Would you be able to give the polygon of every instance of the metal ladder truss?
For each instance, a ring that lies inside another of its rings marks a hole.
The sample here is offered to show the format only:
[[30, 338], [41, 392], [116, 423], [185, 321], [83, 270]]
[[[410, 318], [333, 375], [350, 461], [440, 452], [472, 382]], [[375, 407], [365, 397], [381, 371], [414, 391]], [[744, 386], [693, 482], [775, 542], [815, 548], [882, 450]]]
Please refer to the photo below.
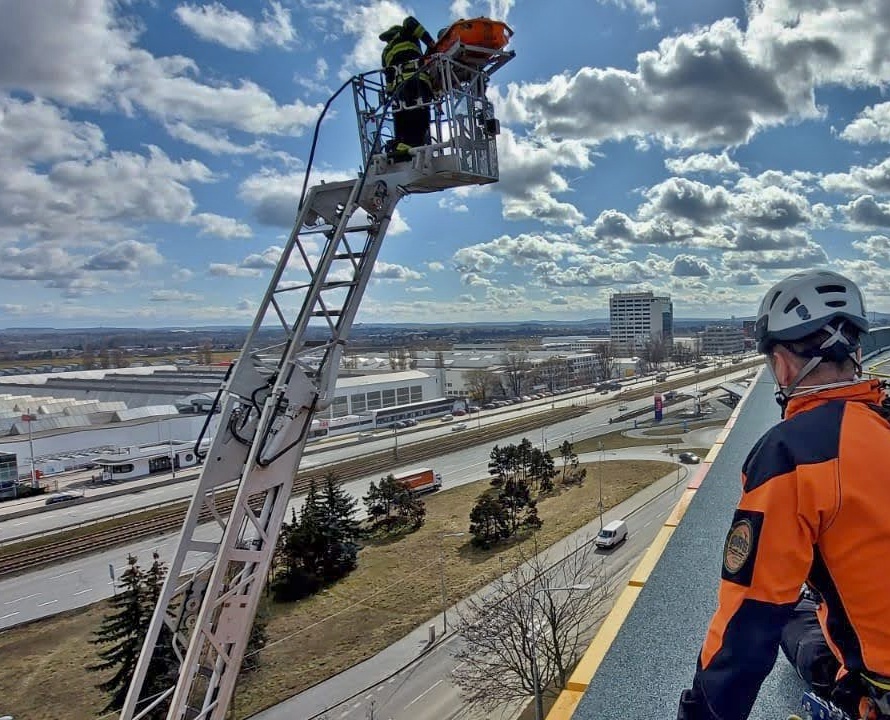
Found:
[[[222, 720], [228, 706], [285, 513], [296, 472], [314, 412], [325, 408], [332, 402], [341, 354], [395, 206], [404, 192], [379, 181], [357, 179], [312, 187], [281, 255], [240, 356], [222, 390], [222, 426], [215, 431], [148, 634], [121, 717], [125, 720], [140, 718], [172, 696], [168, 718]], [[161, 635], [172, 638], [173, 651], [181, 664], [178, 684], [153, 697], [141, 697], [149, 666]], [[216, 495], [228, 488], [237, 488], [233, 506], [227, 511]], [[213, 523], [198, 526], [202, 512], [213, 516]]]
[[[383, 96], [382, 72], [368, 73], [352, 80], [365, 172], [354, 180], [317, 185], [309, 190], [281, 254], [242, 351], [220, 391], [216, 428], [121, 714], [121, 720], [144, 718], [161, 704], [169, 702], [168, 720], [222, 720], [226, 716], [313, 416], [332, 403], [340, 358], [396, 204], [404, 195], [497, 181], [496, 122], [485, 92], [489, 75], [513, 57], [513, 53], [461, 46], [429, 60], [436, 96], [431, 104], [431, 144], [411, 150], [411, 161], [391, 162], [379, 151], [392, 123], [392, 109]], [[154, 658], [169, 659], [171, 650], [180, 666], [176, 684], [160, 689], [148, 670]]]

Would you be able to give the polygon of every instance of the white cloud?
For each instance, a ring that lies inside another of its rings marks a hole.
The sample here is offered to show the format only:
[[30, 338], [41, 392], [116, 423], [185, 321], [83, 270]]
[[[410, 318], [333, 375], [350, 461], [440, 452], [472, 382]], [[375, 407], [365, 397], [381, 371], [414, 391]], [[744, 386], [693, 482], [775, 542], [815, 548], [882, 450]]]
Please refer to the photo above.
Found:
[[437, 272], [443, 271], [445, 269], [445, 265], [441, 262], [437, 261], [432, 261], [427, 263], [427, 266], [430, 271]]
[[883, 235], [875, 235], [867, 238], [868, 239], [854, 241], [851, 245], [855, 248], [870, 260], [879, 260], [886, 263], [890, 262], [890, 238]]
[[[291, 229], [295, 221], [304, 175], [303, 171], [283, 174], [271, 169], [266, 168], [249, 176], [239, 184], [238, 196], [254, 206], [254, 215], [259, 223]], [[355, 175], [342, 171], [312, 172], [310, 177], [309, 188], [323, 181], [332, 182], [354, 179]]]
[[449, 11], [450, 16], [456, 19], [465, 19], [469, 17], [471, 12], [471, 5], [470, 0], [452, 0]]
[[543, 137], [518, 137], [508, 129], [503, 129], [498, 144], [500, 179], [494, 189], [503, 195], [503, 217], [510, 220], [537, 220], [549, 225], [577, 225], [583, 222], [584, 216], [573, 204], [557, 200], [555, 195], [570, 192], [569, 182], [555, 168], [568, 168], [589, 169], [592, 165], [587, 148], [581, 142]]
[[248, 145], [240, 145], [231, 141], [226, 133], [220, 130], [206, 131], [198, 130], [183, 122], [173, 122], [164, 126], [170, 136], [216, 155], [225, 154], [257, 154], [265, 150], [265, 145], [259, 141]]
[[821, 180], [821, 185], [826, 191], [847, 194], [857, 194], [863, 192], [869, 192], [881, 194], [890, 193], [890, 157], [877, 164], [869, 167], [853, 166], [847, 173], [827, 173]]
[[678, 277], [708, 277], [712, 275], [711, 269], [707, 263], [703, 259], [686, 254], [681, 254], [674, 258], [671, 269], [671, 274]]
[[154, 302], [193, 302], [201, 300], [201, 296], [193, 293], [184, 292], [173, 289], [160, 289], [152, 292], [149, 296], [149, 301]]
[[2, 151], [0, 163], [5, 163], [10, 158], [36, 163], [48, 162], [74, 158], [91, 158], [106, 151], [103, 131], [93, 123], [70, 121], [67, 114], [54, 105], [40, 99], [25, 101], [7, 96], [0, 96], [0, 147]]
[[258, 277], [262, 274], [260, 270], [240, 267], [236, 264], [224, 263], [211, 263], [208, 267], [208, 274], [217, 277]]
[[735, 174], [741, 171], [739, 164], [730, 158], [725, 151], [717, 155], [705, 153], [699, 153], [680, 158], [667, 158], [664, 162], [666, 168], [671, 172], [677, 175], [683, 175], [695, 173]]
[[299, 134], [317, 118], [321, 106], [310, 106], [298, 100], [280, 106], [270, 93], [249, 80], [243, 79], [234, 83], [200, 81], [201, 72], [194, 60], [181, 56], [156, 57], [135, 45], [141, 29], [140, 24], [122, 15], [128, 5], [100, 0], [82, 0], [76, 3], [57, 3], [45, 0], [35, 0], [7, 9], [0, 27], [0, 89], [21, 90], [68, 103], [105, 109], [115, 105], [131, 115], [138, 107], [167, 124], [182, 122], [192, 125], [208, 123], [252, 133]]
[[389, 263], [378, 260], [375, 264], [373, 275], [376, 279], [398, 281], [419, 280], [424, 278], [424, 274], [409, 268], [403, 265]]
[[839, 136], [848, 141], [864, 144], [875, 142], [890, 142], [890, 102], [884, 102], [866, 108], [860, 112], [856, 119], [847, 125]]
[[172, 279], [178, 282], [186, 282], [190, 280], [194, 277], [194, 273], [192, 270], [185, 268], [177, 268], [172, 274]]
[[177, 7], [173, 13], [181, 23], [190, 29], [201, 39], [211, 42], [215, 42], [235, 50], [256, 50], [266, 43], [287, 48], [296, 38], [296, 33], [291, 22], [290, 11], [274, 0], [263, 11], [263, 20], [255, 20], [240, 13], [227, 8], [218, 2], [202, 5], [184, 4]]
[[98, 252], [89, 258], [84, 266], [84, 270], [97, 271], [108, 270], [120, 272], [136, 272], [143, 271], [150, 266], [160, 264], [163, 260], [155, 245], [148, 243], [143, 243], [133, 240], [127, 240], [115, 244]]
[[253, 236], [251, 228], [247, 224], [238, 222], [236, 219], [211, 213], [199, 213], [189, 217], [189, 222], [200, 226], [199, 236], [208, 234], [227, 239], [238, 238], [248, 238]]
[[633, 11], [645, 18], [649, 26], [658, 27], [659, 23], [657, 17], [657, 8], [656, 3], [652, 0], [597, 0], [602, 4], [611, 4], [623, 9], [628, 9]]
[[503, 121], [532, 124], [537, 133], [577, 139], [592, 143], [629, 138], [656, 139], [668, 147], [692, 148], [746, 143], [761, 128], [821, 116], [822, 110], [815, 104], [814, 89], [828, 84], [882, 86], [890, 79], [890, 60], [886, 53], [887, 4], [882, 0], [831, 3], [800, 0], [762, 0], [748, 3], [748, 22], [744, 31], [735, 19], [727, 18], [679, 35], [661, 39], [656, 49], [639, 53], [635, 69], [583, 67], [572, 75], [562, 74], [540, 83], [510, 84], [498, 103]]
[[854, 227], [865, 229], [890, 227], [890, 203], [881, 203], [875, 200], [874, 195], [863, 195], [840, 207], [842, 211]]
[[382, 66], [381, 55], [384, 45], [379, 39], [378, 35], [392, 25], [400, 24], [409, 13], [401, 3], [391, 0], [377, 0], [376, 2], [349, 7], [349, 12], [341, 13], [342, 29], [348, 34], [356, 37], [354, 48], [345, 58], [339, 74], [341, 80], [345, 80], [355, 72], [362, 72]]

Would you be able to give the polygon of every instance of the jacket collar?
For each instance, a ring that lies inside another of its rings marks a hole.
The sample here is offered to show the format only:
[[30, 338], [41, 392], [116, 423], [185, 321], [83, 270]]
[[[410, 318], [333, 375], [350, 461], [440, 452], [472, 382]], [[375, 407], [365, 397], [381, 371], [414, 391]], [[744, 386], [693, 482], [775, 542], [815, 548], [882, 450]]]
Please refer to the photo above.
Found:
[[789, 418], [799, 413], [811, 410], [829, 401], [838, 400], [880, 404], [883, 398], [883, 394], [878, 380], [865, 380], [839, 388], [828, 389], [810, 394], [790, 398], [786, 410], [785, 419]]

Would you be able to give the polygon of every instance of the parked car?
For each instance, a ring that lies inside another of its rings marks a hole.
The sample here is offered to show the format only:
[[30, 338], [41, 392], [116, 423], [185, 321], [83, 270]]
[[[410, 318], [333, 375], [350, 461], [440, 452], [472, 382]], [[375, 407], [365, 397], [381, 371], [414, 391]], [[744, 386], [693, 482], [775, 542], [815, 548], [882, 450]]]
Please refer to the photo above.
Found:
[[700, 458], [696, 454], [689, 452], [681, 452], [678, 456], [679, 462], [687, 464], [697, 464], [700, 462]]
[[627, 411], [628, 409], [628, 405], [626, 404], [620, 404], [618, 408], [619, 411]]
[[450, 422], [454, 420], [454, 416], [451, 414], [446, 414], [440, 418], [441, 423], [442, 422]]
[[50, 497], [45, 500], [45, 505], [49, 505], [75, 500], [81, 496], [73, 494], [67, 493], [68, 494], [62, 493], [64, 494], [57, 494]]
[[471, 406], [467, 409], [469, 413], [475, 413], [480, 412], [480, 407], [478, 406]]
[[409, 426], [403, 421], [397, 421], [395, 422], [390, 426], [396, 429], [403, 429]]
[[462, 431], [467, 429], [467, 424], [462, 422], [463, 423], [460, 423], [454, 424], [451, 428], [452, 431]]
[[413, 418], [409, 418], [402, 421], [407, 427], [412, 427], [416, 426], [419, 422], [415, 419]]
[[453, 416], [457, 417], [461, 417], [467, 415], [467, 411], [462, 409], [458, 409], [453, 411]]
[[618, 545], [626, 539], [628, 535], [627, 524], [622, 520], [615, 520], [605, 525], [598, 534], [595, 539], [596, 546], [600, 548], [612, 548]]
[[498, 404], [497, 404], [493, 402], [489, 402], [489, 403], [484, 404], [481, 406], [483, 410], [484, 409], [489, 410], [494, 409], [498, 407]]

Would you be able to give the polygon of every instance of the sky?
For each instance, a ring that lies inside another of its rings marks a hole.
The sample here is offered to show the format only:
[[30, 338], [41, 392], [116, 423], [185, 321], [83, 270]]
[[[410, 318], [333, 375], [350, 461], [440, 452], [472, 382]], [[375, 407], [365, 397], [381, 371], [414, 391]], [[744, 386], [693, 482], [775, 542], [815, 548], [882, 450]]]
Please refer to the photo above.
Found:
[[[606, 318], [610, 293], [647, 290], [671, 295], [677, 317], [751, 316], [768, 285], [797, 270], [828, 266], [861, 283], [869, 310], [890, 311], [890, 101], [883, 91], [890, 81], [890, 4], [884, 0], [464, 0], [194, 0], [0, 0], [0, 327], [49, 327], [249, 324], [293, 223], [314, 126], [327, 99], [349, 76], [380, 64], [379, 32], [412, 12], [433, 33], [457, 19], [485, 15], [510, 24], [516, 57], [493, 76], [488, 91], [501, 124], [498, 184], [408, 197], [400, 202], [357, 319], [361, 322], [455, 322]], [[322, 128], [312, 176], [334, 180], [357, 176], [361, 159], [351, 95], [336, 100]]]

